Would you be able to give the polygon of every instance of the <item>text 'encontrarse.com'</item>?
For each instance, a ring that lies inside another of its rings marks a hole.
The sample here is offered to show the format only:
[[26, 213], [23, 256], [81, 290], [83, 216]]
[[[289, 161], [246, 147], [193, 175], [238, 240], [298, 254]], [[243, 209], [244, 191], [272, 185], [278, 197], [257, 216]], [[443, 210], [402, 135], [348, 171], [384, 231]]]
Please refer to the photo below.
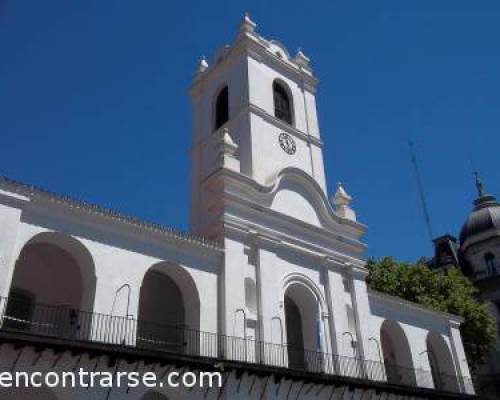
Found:
[[13, 372], [4, 371], [0, 373], [0, 387], [7, 388], [31, 388], [46, 387], [53, 388], [57, 387], [68, 388], [118, 388], [122, 387], [133, 388], [142, 386], [147, 388], [178, 387], [185, 387], [189, 388], [198, 387], [222, 387], [222, 374], [218, 372], [184, 372], [180, 373], [175, 371], [161, 374], [157, 374], [153, 372], [115, 372], [117, 373], [106, 372], [86, 371], [80, 368], [78, 371], [66, 372], [40, 372], [36, 371], [24, 372], [17, 371]]

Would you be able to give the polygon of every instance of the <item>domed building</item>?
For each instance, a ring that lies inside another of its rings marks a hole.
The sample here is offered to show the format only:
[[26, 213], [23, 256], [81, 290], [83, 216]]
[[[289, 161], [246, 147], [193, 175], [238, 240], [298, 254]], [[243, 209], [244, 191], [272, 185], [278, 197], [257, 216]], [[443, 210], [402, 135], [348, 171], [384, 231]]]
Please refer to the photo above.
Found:
[[479, 380], [478, 385], [479, 393], [487, 398], [500, 399], [500, 205], [494, 196], [486, 192], [478, 173], [476, 173], [477, 198], [473, 202], [473, 209], [464, 222], [459, 235], [459, 242], [452, 236], [448, 234], [434, 239], [435, 255], [429, 264], [432, 268], [445, 269], [450, 266], [459, 265], [462, 271], [473, 283], [478, 288], [481, 299], [489, 304], [491, 312], [497, 320], [497, 350], [491, 354], [486, 362], [478, 372]]
[[479, 290], [482, 300], [489, 302], [491, 312], [497, 320], [497, 349], [490, 356], [480, 372], [481, 378], [480, 386], [482, 393], [498, 398], [500, 391], [500, 257], [500, 205], [494, 196], [485, 192], [484, 186], [476, 172], [476, 184], [478, 196], [474, 203], [473, 210], [466, 220], [460, 232], [460, 264], [463, 271], [471, 280]]
[[[500, 268], [500, 205], [494, 196], [486, 193], [477, 173], [476, 175], [476, 184], [478, 193], [478, 197], [474, 202], [474, 207], [461, 229], [459, 238], [460, 244], [459, 255], [463, 272], [481, 289], [482, 295], [496, 304], [500, 304], [500, 287], [498, 284]], [[495, 296], [493, 292], [497, 292]]]

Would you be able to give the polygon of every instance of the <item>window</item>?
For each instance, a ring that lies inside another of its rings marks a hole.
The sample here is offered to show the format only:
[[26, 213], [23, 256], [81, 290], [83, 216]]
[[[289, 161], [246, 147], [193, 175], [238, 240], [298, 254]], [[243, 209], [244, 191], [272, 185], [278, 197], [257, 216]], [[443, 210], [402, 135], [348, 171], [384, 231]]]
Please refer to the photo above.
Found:
[[488, 252], [489, 253], [486, 253], [484, 257], [487, 269], [487, 271], [488, 275], [492, 275], [497, 274], [496, 264], [494, 255], [492, 253]]
[[215, 115], [215, 130], [219, 129], [223, 125], [228, 121], [229, 117], [229, 109], [228, 88], [226, 85], [219, 93], [216, 100]]
[[273, 84], [273, 92], [275, 113], [275, 117], [289, 124], [292, 124], [292, 118], [291, 101], [289, 95], [287, 91], [283, 85], [275, 81]]

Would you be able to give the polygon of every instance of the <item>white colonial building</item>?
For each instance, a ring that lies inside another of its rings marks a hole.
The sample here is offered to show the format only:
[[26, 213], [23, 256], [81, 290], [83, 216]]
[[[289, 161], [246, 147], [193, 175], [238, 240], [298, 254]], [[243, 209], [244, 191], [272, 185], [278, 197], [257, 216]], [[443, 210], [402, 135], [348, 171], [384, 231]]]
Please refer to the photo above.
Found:
[[190, 91], [193, 107], [191, 233], [182, 233], [3, 178], [0, 182], [0, 295], [2, 300], [0, 370], [86, 368], [131, 369], [200, 368], [222, 363], [227, 379], [222, 389], [206, 390], [81, 390], [45, 389], [34, 394], [20, 390], [16, 398], [56, 399], [251, 398], [259, 399], [408, 398], [469, 398], [473, 388], [459, 330], [462, 319], [366, 289], [365, 245], [360, 239], [367, 228], [357, 221], [350, 197], [340, 184], [331, 200], [326, 185], [321, 138], [316, 109], [316, 80], [307, 57], [300, 51], [293, 57], [280, 42], [266, 40], [255, 31], [256, 25], [246, 15], [232, 44], [221, 48], [209, 64], [204, 58], [198, 65]]

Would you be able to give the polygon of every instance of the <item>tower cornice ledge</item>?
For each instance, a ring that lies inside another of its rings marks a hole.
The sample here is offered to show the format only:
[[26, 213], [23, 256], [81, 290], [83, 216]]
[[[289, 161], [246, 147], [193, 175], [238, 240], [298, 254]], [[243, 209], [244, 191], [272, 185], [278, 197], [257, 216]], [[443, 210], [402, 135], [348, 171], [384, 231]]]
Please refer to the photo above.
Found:
[[[280, 189], [282, 182], [287, 179], [292, 179], [309, 188], [305, 189], [314, 196], [321, 207], [322, 216], [337, 224], [352, 228], [355, 233], [360, 236], [365, 233], [367, 229], [366, 225], [348, 219], [342, 218], [336, 215], [322, 189], [312, 177], [303, 171], [293, 167], [288, 167], [283, 169], [275, 176], [270, 178], [266, 184], [261, 184], [250, 177], [239, 172], [225, 168], [219, 168], [206, 178], [202, 183], [208, 187], [223, 186], [226, 195], [230, 194], [232, 199], [236, 199], [243, 202], [248, 202], [255, 203], [255, 207], [269, 207], [268, 203], [272, 201], [275, 195]], [[331, 226], [326, 226], [322, 228], [327, 230]], [[304, 223], [305, 222], [292, 218], [296, 221]], [[286, 214], [278, 213], [286, 218]], [[274, 211], [269, 209], [270, 212]]]
[[[280, 250], [305, 256], [317, 263], [333, 270], [342, 271], [349, 273], [354, 269], [364, 270], [365, 261], [345, 253], [345, 251], [338, 251], [333, 249], [334, 244], [329, 247], [322, 246], [316, 243], [269, 229], [263, 226], [249, 225], [247, 221], [239, 219], [235, 217], [226, 215], [223, 222], [225, 235], [238, 238], [250, 245], [253, 245], [273, 251]], [[325, 259], [334, 261], [331, 264], [325, 265]]]
[[322, 261], [322, 265], [327, 269], [335, 271], [344, 273], [348, 273], [354, 278], [364, 279], [367, 275], [368, 271], [365, 266], [366, 264], [364, 260], [348, 257], [344, 255], [340, 255], [337, 257], [333, 257], [328, 255], [323, 257]]
[[280, 57], [276, 54], [269, 50], [275, 41], [265, 39], [256, 32], [240, 32], [236, 38], [232, 45], [226, 46], [224, 55], [213, 61], [209, 66], [205, 67], [201, 74], [196, 74], [189, 91], [192, 94], [196, 93], [198, 87], [204, 84], [204, 82], [213, 78], [215, 74], [221, 73], [227, 65], [234, 61], [235, 57], [238, 53], [251, 57], [261, 62], [265, 62], [272, 66], [278, 71], [284, 75], [301, 81], [305, 89], [313, 93], [316, 93], [316, 87], [319, 83], [319, 79], [313, 75], [311, 69], [298, 64], [296, 58], [291, 58], [288, 53], [284, 57]]
[[277, 126], [282, 130], [292, 135], [301, 139], [310, 144], [315, 145], [319, 147], [323, 147], [323, 143], [322, 140], [315, 136], [304, 132], [298, 129], [291, 125], [286, 123], [265, 111], [265, 110], [253, 104], [248, 104], [248, 111], [252, 112], [257, 115]]

